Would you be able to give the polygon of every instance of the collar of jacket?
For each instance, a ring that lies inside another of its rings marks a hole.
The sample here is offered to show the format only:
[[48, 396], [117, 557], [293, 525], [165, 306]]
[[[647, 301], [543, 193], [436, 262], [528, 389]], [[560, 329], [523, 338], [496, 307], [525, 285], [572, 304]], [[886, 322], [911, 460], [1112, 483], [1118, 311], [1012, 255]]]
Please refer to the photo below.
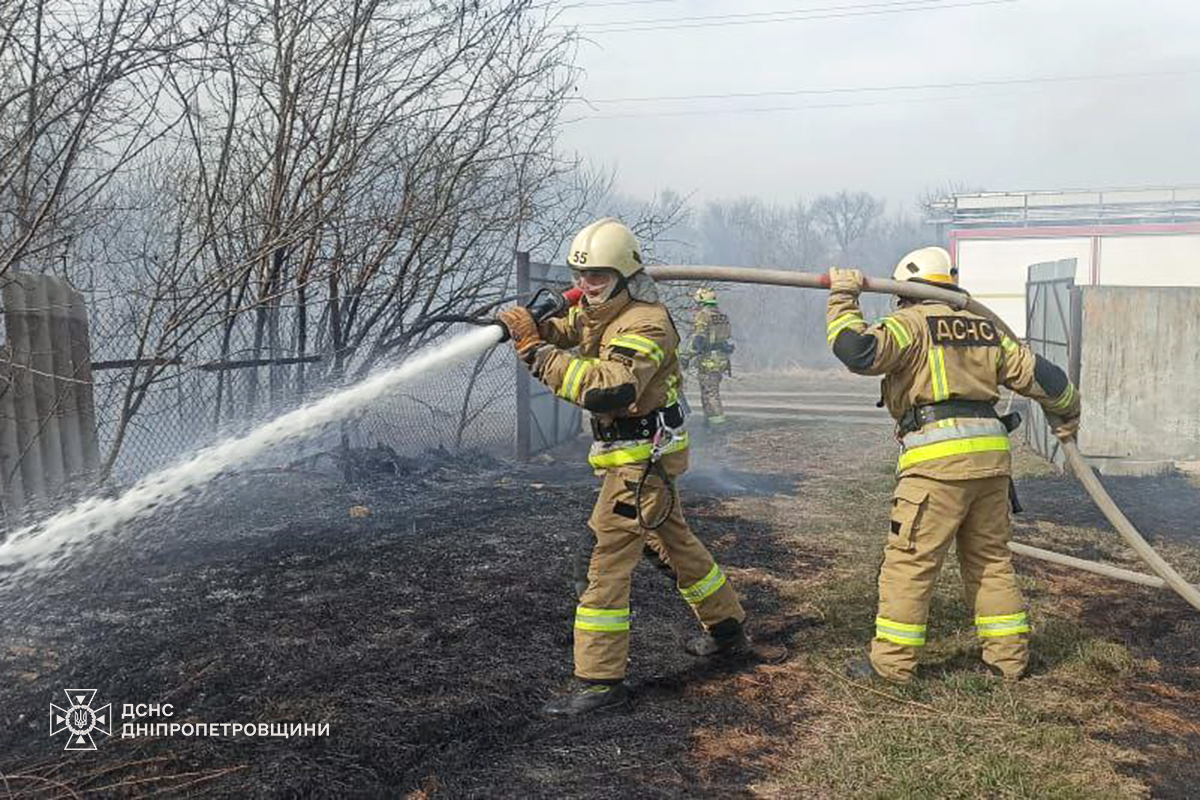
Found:
[[604, 328], [616, 318], [633, 300], [627, 289], [623, 289], [605, 302], [595, 305], [587, 305], [585, 299], [581, 314], [585, 326], [590, 328], [595, 327]]

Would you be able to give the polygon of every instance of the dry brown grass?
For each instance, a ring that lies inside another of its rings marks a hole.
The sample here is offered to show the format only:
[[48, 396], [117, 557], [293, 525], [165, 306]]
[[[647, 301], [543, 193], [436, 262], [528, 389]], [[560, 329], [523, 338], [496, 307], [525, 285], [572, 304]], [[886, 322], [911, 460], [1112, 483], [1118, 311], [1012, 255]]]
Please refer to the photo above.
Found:
[[[729, 500], [727, 511], [765, 522], [773, 536], [793, 549], [797, 566], [791, 574], [751, 566], [730, 572], [735, 583], [770, 585], [788, 603], [775, 616], [799, 615], [812, 622], [791, 637], [792, 659], [783, 665], [759, 667], [736, 687], [739, 695], [768, 709], [785, 703], [798, 723], [770, 741], [732, 729], [707, 731], [695, 744], [696, 757], [744, 759], [765, 771], [752, 790], [760, 797], [878, 797], [1131, 798], [1178, 795], [1176, 770], [1200, 760], [1200, 703], [1195, 691], [1196, 669], [1176, 662], [1167, 668], [1138, 644], [1154, 644], [1153, 628], [1129, 632], [1140, 607], [1153, 602], [1174, 609], [1152, 624], [1183, 629], [1188, 615], [1160, 593], [1022, 559], [1018, 565], [1037, 625], [1033, 676], [1017, 685], [1005, 684], [978, 669], [978, 651], [951, 557], [934, 599], [926, 678], [913, 687], [863, 686], [841, 676], [843, 664], [864, 652], [874, 612], [874, 581], [885, 529], [895, 447], [884, 432], [806, 423], [780, 427], [745, 422], [726, 454], [737, 467], [764, 472], [795, 471], [801, 478], [796, 495]], [[1029, 520], [1021, 535], [1032, 543], [1095, 556], [1137, 569], [1137, 565], [1110, 530]], [[1034, 454], [1020, 448], [1015, 462], [1022, 481], [1063, 480]], [[1188, 571], [1200, 562], [1196, 548], [1180, 544], [1164, 547]]]

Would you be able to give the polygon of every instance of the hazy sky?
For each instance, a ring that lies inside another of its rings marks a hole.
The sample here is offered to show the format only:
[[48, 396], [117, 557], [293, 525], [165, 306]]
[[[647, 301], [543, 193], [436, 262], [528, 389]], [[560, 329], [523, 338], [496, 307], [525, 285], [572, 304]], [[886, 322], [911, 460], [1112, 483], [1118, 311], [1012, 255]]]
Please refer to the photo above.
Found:
[[[645, 196], [665, 187], [704, 198], [754, 195], [785, 201], [844, 188], [865, 189], [887, 197], [890, 208], [909, 207], [917, 192], [954, 181], [996, 190], [1008, 189], [1200, 184], [1200, 3], [1196, 0], [605, 0], [567, 0], [582, 3], [563, 15], [590, 39], [581, 46], [579, 94], [594, 104], [573, 103], [562, 144], [595, 163], [617, 169], [619, 190]], [[667, 30], [618, 32], [597, 27], [626, 21], [798, 11], [814, 15], [857, 15], [802, 21], [692, 27], [721, 20], [636, 24], [673, 26]], [[1176, 74], [1096, 80], [831, 93], [827, 90], [1175, 72]], [[813, 93], [725, 99], [600, 102], [617, 98], [800, 91]], [[808, 106], [808, 110], [739, 110]]]

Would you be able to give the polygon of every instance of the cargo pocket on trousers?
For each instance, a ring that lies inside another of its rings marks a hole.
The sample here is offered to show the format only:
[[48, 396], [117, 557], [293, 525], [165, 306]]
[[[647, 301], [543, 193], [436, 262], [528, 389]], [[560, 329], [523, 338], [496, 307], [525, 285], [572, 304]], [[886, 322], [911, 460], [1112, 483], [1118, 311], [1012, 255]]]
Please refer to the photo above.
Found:
[[928, 497], [928, 490], [900, 484], [895, 491], [890, 519], [890, 533], [887, 544], [888, 547], [907, 552], [914, 550], [914, 532]]

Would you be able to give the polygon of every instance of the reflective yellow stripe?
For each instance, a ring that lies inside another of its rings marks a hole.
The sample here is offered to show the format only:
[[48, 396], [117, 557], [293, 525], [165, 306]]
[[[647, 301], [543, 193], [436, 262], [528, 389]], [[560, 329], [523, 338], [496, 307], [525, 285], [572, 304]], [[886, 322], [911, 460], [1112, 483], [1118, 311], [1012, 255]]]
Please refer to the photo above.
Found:
[[953, 285], [955, 283], [953, 277], [947, 274], [941, 274], [935, 273], [921, 276], [923, 280], [944, 283]]
[[876, 617], [876, 637], [898, 644], [909, 646], [923, 646], [925, 642], [926, 626], [922, 624], [903, 623], [881, 617]]
[[569, 307], [567, 318], [567, 322], [570, 327], [574, 327], [579, 314], [581, 311], [581, 307], [577, 305]]
[[1073, 384], [1068, 384], [1067, 388], [1057, 400], [1046, 407], [1053, 412], [1067, 409], [1074, 400], [1076, 392]]
[[667, 392], [666, 405], [669, 406], [677, 403], [679, 396], [679, 391], [680, 377], [677, 373], [671, 375], [667, 381]]
[[950, 440], [917, 447], [905, 451], [899, 459], [898, 470], [902, 471], [916, 464], [945, 457], [983, 452], [998, 452], [1011, 450], [1008, 436], [984, 436]]
[[626, 347], [642, 353], [648, 356], [657, 364], [661, 363], [664, 356], [662, 349], [651, 339], [635, 334], [625, 334], [614, 337], [608, 344], [612, 347]]
[[573, 358], [569, 364], [562, 384], [558, 393], [560, 397], [572, 402], [577, 402], [585, 374], [595, 359], [583, 358]]
[[726, 582], [726, 576], [715, 562], [705, 577], [690, 586], [680, 590], [682, 595], [689, 604], [697, 605], [721, 588]]
[[606, 632], [622, 632], [630, 630], [630, 607], [615, 609], [598, 609], [581, 606], [577, 606], [574, 628], [584, 630]]
[[865, 321], [859, 311], [852, 311], [843, 314], [827, 324], [827, 342], [832, 343], [840, 332], [852, 325], [859, 324], [866, 325]]
[[891, 317], [885, 317], [880, 321], [887, 329], [895, 340], [901, 350], [907, 347], [912, 342], [912, 338], [905, 326], [899, 321]]
[[883, 624], [894, 629], [909, 632], [923, 633], [927, 630], [927, 625], [921, 624], [903, 623], [877, 616], [876, 620], [876, 624]]
[[933, 396], [935, 402], [943, 401], [949, 398], [948, 380], [945, 369], [944, 348], [940, 347], [933, 347], [929, 352], [928, 356]]
[[[653, 450], [653, 444], [645, 443], [622, 448], [602, 451], [589, 456], [589, 465], [598, 468], [611, 468], [649, 460]], [[674, 440], [664, 449], [663, 454], [678, 452], [688, 447], [688, 436], [686, 432], [678, 434]]]
[[978, 635], [982, 637], [989, 638], [1013, 635], [1030, 632], [1031, 628], [1026, 611], [1015, 614], [981, 617], [976, 617], [975, 621]]
[[996, 361], [997, 369], [1002, 368], [1006, 354], [1012, 354], [1019, 350], [1019, 345], [1006, 335], [1001, 335], [1001, 349], [998, 351]]

